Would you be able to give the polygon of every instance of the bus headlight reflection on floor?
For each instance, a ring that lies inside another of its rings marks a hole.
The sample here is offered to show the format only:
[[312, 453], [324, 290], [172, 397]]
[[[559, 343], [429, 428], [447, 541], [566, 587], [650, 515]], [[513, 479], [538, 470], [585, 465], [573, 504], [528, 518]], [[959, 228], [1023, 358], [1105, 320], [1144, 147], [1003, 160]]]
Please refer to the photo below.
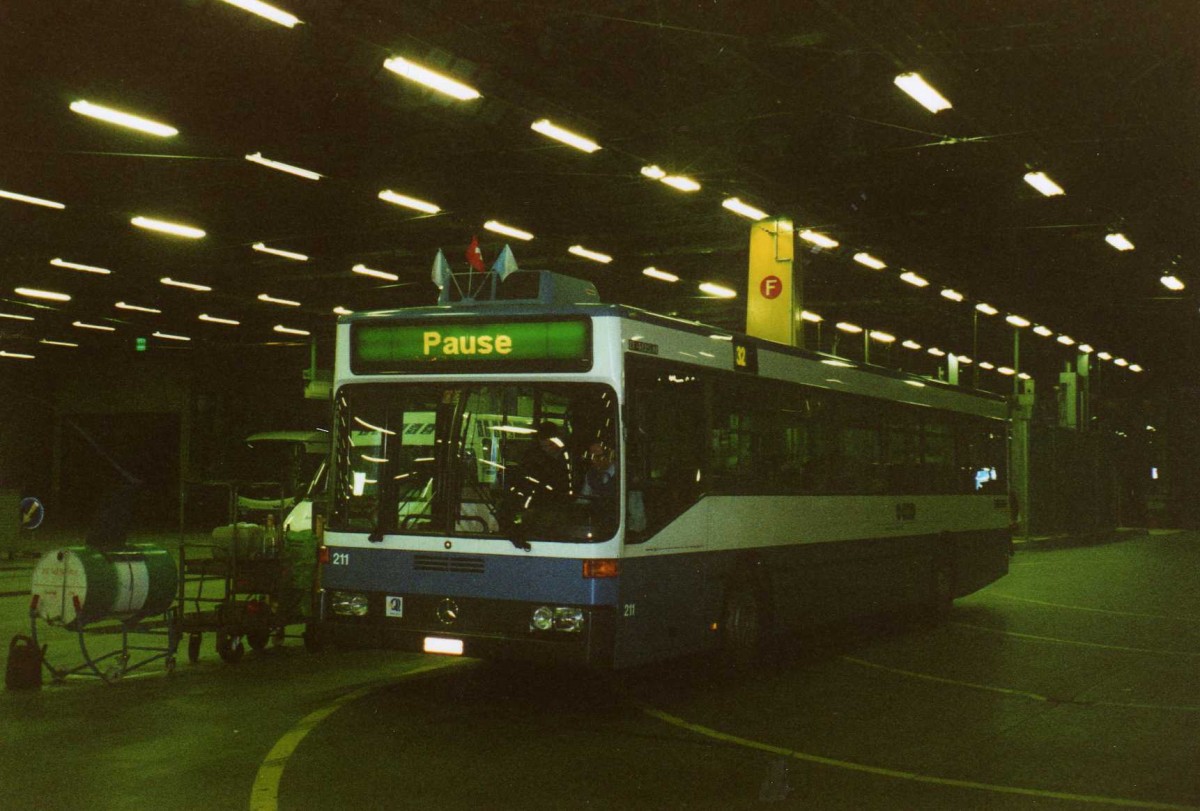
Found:
[[541, 631], [548, 631], [579, 632], [584, 624], [584, 612], [581, 608], [540, 606], [534, 610], [531, 617], [530, 626], [532, 630]]
[[368, 600], [366, 594], [330, 591], [330, 606], [333, 613], [338, 615], [363, 617], [368, 614]]

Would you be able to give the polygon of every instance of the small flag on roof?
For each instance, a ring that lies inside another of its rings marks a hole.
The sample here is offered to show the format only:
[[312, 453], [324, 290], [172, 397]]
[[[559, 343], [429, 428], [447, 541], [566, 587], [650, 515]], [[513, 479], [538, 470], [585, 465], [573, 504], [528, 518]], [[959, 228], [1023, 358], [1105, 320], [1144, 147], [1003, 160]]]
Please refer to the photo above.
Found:
[[441, 249], [439, 249], [434, 260], [431, 273], [431, 278], [434, 284], [440, 289], [444, 289], [451, 276], [451, 271], [445, 256]]
[[466, 251], [466, 260], [474, 271], [481, 272], [485, 271], [485, 266], [480, 248], [479, 247], [477, 236], [473, 236], [471, 242]]
[[519, 269], [514, 256], [509, 246], [506, 244], [497, 259], [493, 264], [491, 270], [496, 273], [501, 281], [504, 281], [510, 273]]

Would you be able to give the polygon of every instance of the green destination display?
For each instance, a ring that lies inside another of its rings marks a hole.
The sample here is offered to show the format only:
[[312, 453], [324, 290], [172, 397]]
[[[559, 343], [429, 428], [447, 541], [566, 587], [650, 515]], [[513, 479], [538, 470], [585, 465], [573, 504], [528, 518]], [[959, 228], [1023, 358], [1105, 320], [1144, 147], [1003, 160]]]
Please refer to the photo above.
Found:
[[513, 365], [576, 369], [589, 367], [591, 354], [589, 321], [580, 319], [566, 320], [471, 323], [382, 324], [360, 323], [352, 325], [352, 367], [355, 372], [372, 372], [403, 371], [435, 365], [484, 367]]

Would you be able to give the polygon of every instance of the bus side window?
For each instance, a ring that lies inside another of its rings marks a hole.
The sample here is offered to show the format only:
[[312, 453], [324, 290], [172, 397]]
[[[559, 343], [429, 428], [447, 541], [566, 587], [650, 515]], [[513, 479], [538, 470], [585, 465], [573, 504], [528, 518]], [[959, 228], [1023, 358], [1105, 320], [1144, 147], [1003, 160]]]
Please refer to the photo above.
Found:
[[654, 533], [697, 501], [702, 489], [702, 469], [705, 410], [704, 382], [696, 377], [693, 370], [683, 371], [664, 364], [630, 364], [627, 371], [630, 402], [627, 412], [628, 426], [627, 489], [631, 506], [626, 525], [634, 535], [642, 524], [646, 535]]

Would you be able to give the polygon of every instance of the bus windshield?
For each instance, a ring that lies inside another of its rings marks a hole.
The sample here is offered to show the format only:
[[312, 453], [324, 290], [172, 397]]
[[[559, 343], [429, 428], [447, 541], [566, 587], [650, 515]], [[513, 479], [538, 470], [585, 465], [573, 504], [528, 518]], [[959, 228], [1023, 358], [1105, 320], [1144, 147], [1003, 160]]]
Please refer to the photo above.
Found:
[[506, 538], [521, 546], [528, 540], [597, 541], [612, 537], [618, 525], [620, 489], [616, 397], [611, 387], [590, 383], [463, 383], [447, 384], [348, 384], [335, 397], [336, 479], [330, 530], [370, 532], [374, 540], [393, 533]]

